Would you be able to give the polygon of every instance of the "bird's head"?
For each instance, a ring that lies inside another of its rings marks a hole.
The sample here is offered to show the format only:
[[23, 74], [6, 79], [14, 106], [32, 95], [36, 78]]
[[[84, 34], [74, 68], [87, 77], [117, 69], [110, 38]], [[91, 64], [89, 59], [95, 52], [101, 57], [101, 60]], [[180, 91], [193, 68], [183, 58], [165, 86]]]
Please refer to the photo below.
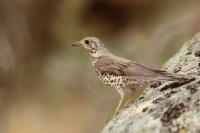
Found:
[[87, 50], [88, 50], [91, 55], [91, 56], [95, 57], [99, 57], [109, 52], [104, 46], [104, 45], [98, 38], [94, 37], [87, 37], [83, 38], [83, 39], [79, 41], [74, 43], [74, 44], [71, 45], [74, 46], [75, 46], [83, 48]]

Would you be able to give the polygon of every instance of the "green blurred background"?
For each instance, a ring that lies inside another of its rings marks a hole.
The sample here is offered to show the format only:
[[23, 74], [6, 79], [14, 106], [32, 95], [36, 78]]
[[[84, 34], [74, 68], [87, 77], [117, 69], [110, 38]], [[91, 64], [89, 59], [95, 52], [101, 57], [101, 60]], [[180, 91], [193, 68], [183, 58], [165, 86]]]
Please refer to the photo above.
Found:
[[115, 90], [106, 86], [98, 80], [92, 68], [89, 54], [83, 50], [70, 47], [72, 43], [81, 39], [86, 36], [95, 36], [101, 39], [110, 50], [117, 55], [132, 59], [151, 67], [158, 68], [178, 50], [184, 42], [200, 30], [200, 0], [1, 0], [0, 3], [0, 116], [0, 133], [91, 133], [100, 132], [106, 122], [111, 116], [118, 101], [119, 97]]

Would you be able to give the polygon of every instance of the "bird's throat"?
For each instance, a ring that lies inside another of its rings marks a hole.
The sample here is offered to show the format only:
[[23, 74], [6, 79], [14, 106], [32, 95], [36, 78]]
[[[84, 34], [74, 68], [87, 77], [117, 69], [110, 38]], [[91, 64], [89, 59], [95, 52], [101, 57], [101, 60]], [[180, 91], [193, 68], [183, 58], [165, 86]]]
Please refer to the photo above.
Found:
[[101, 53], [97, 51], [91, 51], [89, 52], [90, 54], [93, 58], [97, 58], [101, 56]]

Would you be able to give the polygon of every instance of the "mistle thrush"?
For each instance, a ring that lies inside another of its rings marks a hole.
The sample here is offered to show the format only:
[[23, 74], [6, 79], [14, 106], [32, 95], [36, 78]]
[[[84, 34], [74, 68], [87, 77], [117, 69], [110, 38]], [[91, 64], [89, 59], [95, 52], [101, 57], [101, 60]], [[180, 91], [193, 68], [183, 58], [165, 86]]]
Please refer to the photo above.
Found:
[[161, 70], [157, 70], [151, 69], [133, 61], [120, 57], [113, 55], [104, 45], [98, 38], [94, 37], [87, 37], [78, 42], [76, 42], [71, 46], [76, 46], [81, 47], [89, 51], [90, 54], [92, 58], [92, 65], [94, 68], [100, 80], [101, 80], [107, 85], [116, 89], [119, 94], [121, 99], [120, 100], [115, 110], [114, 116], [117, 112], [118, 112], [122, 103], [124, 99], [124, 92], [127, 91], [131, 93], [129, 94], [132, 94], [139, 88], [151, 82], [160, 81], [167, 81], [180, 80], [184, 80], [188, 79], [182, 76], [171, 73]]

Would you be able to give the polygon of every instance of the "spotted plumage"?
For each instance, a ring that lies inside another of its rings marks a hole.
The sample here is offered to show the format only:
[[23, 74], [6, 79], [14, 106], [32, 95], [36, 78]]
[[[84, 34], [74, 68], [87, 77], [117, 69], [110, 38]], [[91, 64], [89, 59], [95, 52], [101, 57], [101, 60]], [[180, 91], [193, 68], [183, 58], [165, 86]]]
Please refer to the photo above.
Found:
[[169, 80], [167, 81], [176, 80], [188, 80], [184, 77], [176, 74], [174, 74], [161, 70], [157, 70], [151, 69], [135, 62], [124, 58], [113, 55], [104, 45], [98, 38], [94, 37], [87, 37], [76, 43], [72, 46], [84, 47], [87, 51], [88, 50], [92, 57], [92, 65], [94, 68], [100, 80], [101, 80], [107, 85], [116, 89], [120, 95], [121, 99], [116, 109], [115, 114], [119, 109], [124, 98], [124, 91], [128, 91], [132, 93], [141, 87], [151, 82], [156, 81], [162, 81]]

